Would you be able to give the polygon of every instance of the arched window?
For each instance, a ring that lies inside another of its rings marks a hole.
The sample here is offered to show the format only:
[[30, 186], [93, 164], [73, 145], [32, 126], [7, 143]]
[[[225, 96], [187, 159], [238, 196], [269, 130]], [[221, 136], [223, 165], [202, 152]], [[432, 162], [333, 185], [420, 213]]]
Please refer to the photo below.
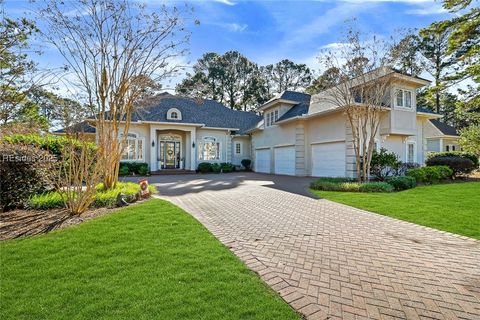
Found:
[[203, 160], [210, 161], [220, 160], [220, 156], [221, 152], [220, 148], [221, 146], [220, 142], [218, 142], [216, 138], [212, 137], [204, 137], [198, 144], [198, 154], [199, 160]]
[[167, 120], [182, 120], [182, 115], [179, 109], [175, 108], [170, 108], [167, 112]]
[[144, 161], [144, 151], [143, 147], [144, 143], [144, 139], [139, 137], [136, 133], [128, 133], [123, 149], [121, 160], [124, 161]]

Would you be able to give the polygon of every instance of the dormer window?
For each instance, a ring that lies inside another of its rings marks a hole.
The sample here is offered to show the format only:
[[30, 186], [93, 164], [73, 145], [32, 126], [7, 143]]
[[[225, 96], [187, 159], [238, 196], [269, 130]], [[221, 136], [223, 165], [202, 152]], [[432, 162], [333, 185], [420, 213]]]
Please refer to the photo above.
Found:
[[273, 126], [278, 119], [279, 117], [279, 111], [278, 109], [267, 113], [266, 114], [266, 126], [268, 127]]
[[172, 108], [167, 111], [167, 120], [182, 120], [182, 115], [179, 109], [175, 108]]

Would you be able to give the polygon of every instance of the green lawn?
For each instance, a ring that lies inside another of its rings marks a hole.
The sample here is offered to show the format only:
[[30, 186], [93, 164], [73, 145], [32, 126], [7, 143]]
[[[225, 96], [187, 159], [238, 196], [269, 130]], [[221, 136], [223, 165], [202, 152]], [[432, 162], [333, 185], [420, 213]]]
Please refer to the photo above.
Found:
[[7, 241], [0, 244], [0, 319], [299, 319], [298, 315], [278, 296], [191, 216], [169, 203], [161, 200], [151, 200], [70, 228], [27, 239]]
[[480, 183], [475, 182], [467, 183], [445, 184], [419, 187], [401, 192], [391, 193], [361, 193], [347, 192], [311, 191], [320, 197], [395, 218], [446, 231], [470, 237], [480, 239]]

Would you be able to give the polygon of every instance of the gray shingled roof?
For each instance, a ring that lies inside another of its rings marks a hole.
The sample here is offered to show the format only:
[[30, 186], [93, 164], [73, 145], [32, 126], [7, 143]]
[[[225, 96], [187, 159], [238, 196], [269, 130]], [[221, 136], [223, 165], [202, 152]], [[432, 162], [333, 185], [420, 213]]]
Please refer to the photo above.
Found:
[[309, 109], [311, 95], [307, 94], [298, 92], [290, 91], [284, 91], [280, 98], [282, 99], [294, 101], [299, 102], [299, 103], [295, 105], [279, 118], [277, 121], [281, 121], [308, 113]]
[[[239, 134], [252, 127], [263, 118], [255, 113], [235, 110], [226, 107], [218, 102], [211, 100], [199, 100], [187, 97], [178, 96], [167, 94], [162, 94], [150, 99], [132, 115], [132, 121], [149, 121], [179, 123], [194, 123], [203, 124], [208, 127], [232, 128], [236, 128], [240, 129]], [[180, 110], [182, 115], [182, 120], [171, 120], [167, 119], [167, 111], [171, 108], [176, 108]]]
[[421, 107], [417, 106], [417, 112], [427, 113], [432, 114], [439, 115], [439, 114], [427, 108], [423, 107]]
[[[95, 127], [94, 127], [86, 121], [82, 121], [82, 122], [76, 124], [69, 127], [67, 131], [74, 133], [95, 133], [96, 131]], [[54, 133], [66, 133], [66, 128], [61, 128], [61, 129], [54, 131]]]
[[449, 125], [439, 121], [438, 119], [430, 119], [430, 122], [439, 130], [445, 135], [458, 136], [458, 133], [455, 127]]

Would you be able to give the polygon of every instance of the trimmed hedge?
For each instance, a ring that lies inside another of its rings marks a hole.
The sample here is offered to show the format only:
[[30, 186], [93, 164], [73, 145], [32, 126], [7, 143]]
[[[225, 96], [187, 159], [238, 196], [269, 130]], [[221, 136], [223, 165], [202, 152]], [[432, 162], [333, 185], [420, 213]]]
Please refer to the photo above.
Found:
[[139, 175], [144, 176], [148, 174], [149, 172], [149, 168], [147, 163], [127, 162], [120, 162], [119, 170], [119, 174], [120, 176], [133, 175]]
[[397, 176], [393, 177], [388, 177], [386, 178], [386, 182], [392, 186], [396, 191], [400, 191], [415, 188], [416, 186], [416, 181], [414, 177], [408, 176]]
[[419, 183], [433, 184], [449, 178], [453, 175], [453, 171], [450, 167], [446, 166], [429, 166], [413, 169], [408, 170], [406, 174], [408, 176], [415, 178], [416, 182]]
[[471, 172], [476, 168], [474, 162], [468, 158], [459, 156], [436, 156], [429, 158], [426, 162], [426, 166], [447, 166], [453, 170], [452, 175], [455, 176], [461, 174], [467, 174]]
[[453, 151], [451, 152], [441, 152], [429, 153], [427, 157], [427, 161], [432, 158], [437, 157], [459, 157], [466, 158], [472, 161], [475, 167], [479, 167], [479, 160], [478, 156], [472, 153], [465, 152], [459, 151]]
[[393, 186], [387, 183], [383, 182], [372, 182], [360, 183], [350, 179], [342, 178], [321, 178], [312, 182], [310, 186], [313, 190], [332, 191], [355, 192], [391, 192], [394, 190]]
[[211, 172], [218, 173], [222, 172], [225, 173], [229, 173], [235, 171], [235, 166], [231, 163], [211, 163], [203, 162], [198, 164], [197, 170], [198, 172], [205, 173]]

